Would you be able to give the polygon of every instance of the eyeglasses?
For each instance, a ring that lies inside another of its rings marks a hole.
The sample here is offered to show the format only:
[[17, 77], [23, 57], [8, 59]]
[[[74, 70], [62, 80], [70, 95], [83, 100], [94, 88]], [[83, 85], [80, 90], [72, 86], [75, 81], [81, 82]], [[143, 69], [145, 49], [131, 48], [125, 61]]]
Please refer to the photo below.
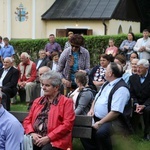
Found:
[[79, 46], [71, 45], [72, 49], [73, 47], [78, 48], [79, 48]]

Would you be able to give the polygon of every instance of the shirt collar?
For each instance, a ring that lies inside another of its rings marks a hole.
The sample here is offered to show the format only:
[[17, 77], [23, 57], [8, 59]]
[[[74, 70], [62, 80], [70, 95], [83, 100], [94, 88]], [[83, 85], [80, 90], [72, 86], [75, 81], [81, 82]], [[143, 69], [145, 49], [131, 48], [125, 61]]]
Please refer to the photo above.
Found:
[[121, 80], [123, 78], [119, 77], [121, 78], [118, 78], [110, 82], [109, 81], [109, 86], [113, 86]]
[[0, 104], [0, 117], [4, 114], [5, 110], [2, 104]]
[[140, 76], [140, 78], [146, 78], [148, 74], [148, 70], [145, 75], [146, 76]]

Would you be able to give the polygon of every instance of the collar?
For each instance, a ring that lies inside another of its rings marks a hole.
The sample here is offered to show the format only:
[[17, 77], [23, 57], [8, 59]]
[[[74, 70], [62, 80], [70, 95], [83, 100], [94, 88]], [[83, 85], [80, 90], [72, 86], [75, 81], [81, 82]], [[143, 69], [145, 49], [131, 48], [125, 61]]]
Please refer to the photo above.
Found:
[[10, 67], [6, 69], [2, 68], [5, 70], [3, 71], [9, 71], [11, 67]]
[[4, 48], [6, 48], [10, 47], [9, 43], [8, 45], [4, 45]]
[[118, 78], [110, 82], [109, 81], [109, 86], [113, 86], [119, 82], [122, 78], [120, 78], [122, 77]]
[[146, 78], [148, 74], [148, 70], [144, 76], [140, 76], [140, 78]]
[[24, 64], [23, 62], [22, 65], [23, 66], [30, 65], [30, 60], [28, 60], [28, 62]]
[[[83, 52], [83, 50], [80, 45], [80, 48], [78, 52], [82, 54]], [[70, 46], [70, 50], [69, 55], [73, 55], [71, 54], [73, 53]]]
[[2, 104], [0, 104], [0, 119], [3, 114], [4, 114], [5, 110]]

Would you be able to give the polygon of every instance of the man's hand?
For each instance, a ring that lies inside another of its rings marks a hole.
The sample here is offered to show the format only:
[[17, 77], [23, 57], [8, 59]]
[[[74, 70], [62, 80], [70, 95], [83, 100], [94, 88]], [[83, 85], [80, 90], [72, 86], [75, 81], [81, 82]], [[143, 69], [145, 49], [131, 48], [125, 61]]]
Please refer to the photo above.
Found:
[[145, 105], [141, 105], [137, 104], [136, 107], [136, 108], [135, 112], [139, 114], [140, 114], [144, 113], [142, 112], [145, 107]]
[[98, 130], [98, 127], [99, 129], [102, 124], [99, 122], [101, 121], [99, 121], [95, 122], [92, 126], [94, 129]]
[[94, 116], [94, 111], [91, 109], [87, 114], [87, 116]]

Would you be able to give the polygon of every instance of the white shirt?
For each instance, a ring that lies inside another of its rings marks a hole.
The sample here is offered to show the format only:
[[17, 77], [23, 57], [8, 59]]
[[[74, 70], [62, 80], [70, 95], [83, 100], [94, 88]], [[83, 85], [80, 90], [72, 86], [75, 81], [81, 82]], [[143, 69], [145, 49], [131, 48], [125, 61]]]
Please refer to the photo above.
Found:
[[3, 80], [7, 74], [10, 68], [6, 69], [5, 68], [0, 78], [0, 87], [3, 86], [2, 82], [3, 84]]
[[57, 69], [58, 63], [57, 63], [53, 61], [52, 70], [52, 71], [56, 71]]
[[38, 60], [38, 62], [36, 68], [37, 69], [38, 69], [43, 60], [44, 59], [42, 59]]
[[[95, 98], [96, 100], [97, 99], [96, 104], [95, 102], [94, 108], [94, 112], [95, 116], [101, 119], [105, 117], [108, 113], [108, 98], [109, 94], [112, 89], [116, 84], [117, 83], [121, 80], [121, 78], [117, 78], [119, 79], [116, 79], [105, 86], [100, 96], [99, 97], [98, 96], [101, 90], [98, 93]], [[125, 87], [121, 87], [113, 94], [112, 98], [111, 107], [111, 111], [116, 111], [122, 113], [123, 113], [125, 105], [126, 105], [130, 97], [130, 95], [129, 90]], [[98, 100], [97, 98], [98, 97]]]
[[0, 47], [3, 48], [4, 47], [4, 43], [2, 43], [4, 42], [0, 43]]

